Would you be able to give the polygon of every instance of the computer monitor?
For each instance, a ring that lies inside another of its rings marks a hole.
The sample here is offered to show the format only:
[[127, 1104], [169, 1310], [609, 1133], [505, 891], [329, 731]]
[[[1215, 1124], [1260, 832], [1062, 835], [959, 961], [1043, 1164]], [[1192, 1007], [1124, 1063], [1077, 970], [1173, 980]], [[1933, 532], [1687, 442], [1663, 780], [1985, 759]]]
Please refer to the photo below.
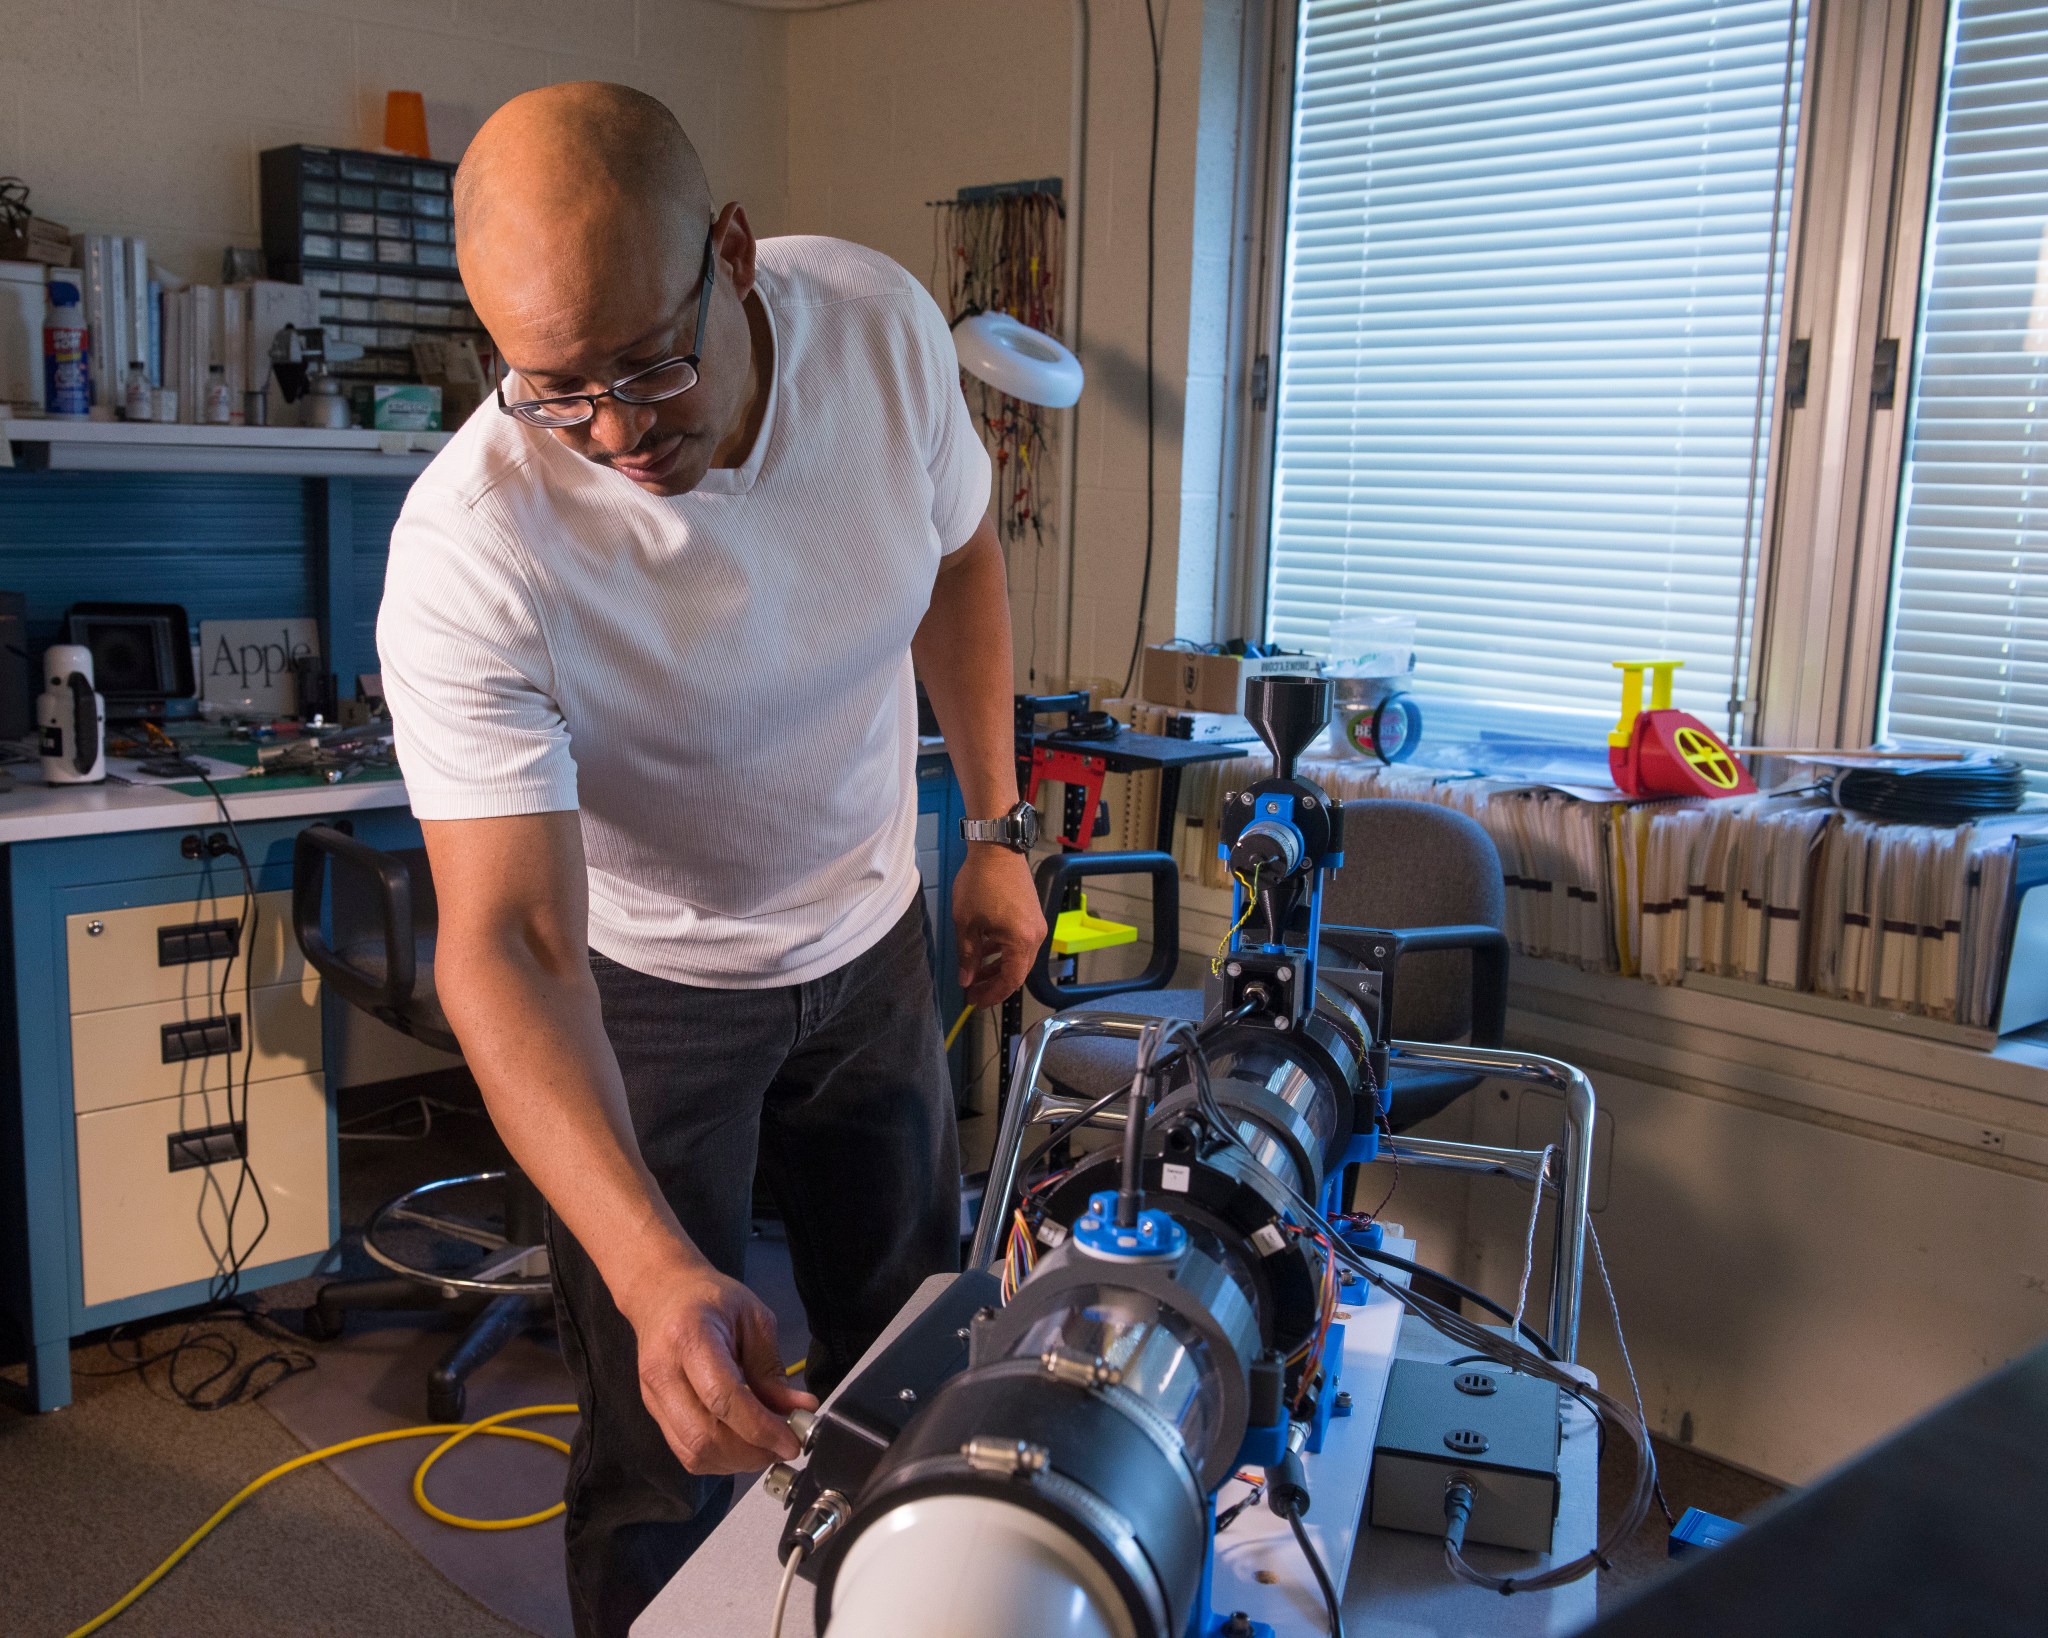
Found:
[[189, 625], [185, 608], [176, 604], [82, 603], [73, 605], [65, 615], [66, 640], [88, 647], [93, 654], [97, 689], [105, 696], [110, 717], [160, 713], [167, 701], [194, 697], [197, 692], [191, 656]]

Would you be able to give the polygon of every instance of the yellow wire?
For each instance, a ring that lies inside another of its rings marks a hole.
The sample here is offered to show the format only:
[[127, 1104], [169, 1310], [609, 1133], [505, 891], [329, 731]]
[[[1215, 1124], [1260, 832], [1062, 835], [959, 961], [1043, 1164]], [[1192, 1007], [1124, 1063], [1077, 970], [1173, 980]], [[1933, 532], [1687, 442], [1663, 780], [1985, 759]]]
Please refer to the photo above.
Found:
[[806, 1368], [808, 1362], [807, 1356], [784, 1368], [784, 1374], [786, 1378], [793, 1378]]
[[414, 1479], [414, 1499], [437, 1520], [462, 1528], [485, 1530], [520, 1528], [549, 1520], [563, 1512], [563, 1503], [524, 1517], [504, 1520], [474, 1520], [446, 1512], [427, 1500], [423, 1489], [425, 1473], [442, 1454], [472, 1434], [483, 1432], [545, 1444], [568, 1454], [568, 1442], [534, 1430], [497, 1425], [514, 1419], [551, 1414], [576, 1414], [575, 1404], [549, 1404], [510, 1409], [472, 1423], [432, 1424], [368, 1434], [323, 1447], [277, 1465], [241, 1488], [163, 1561], [115, 1603], [67, 1636], [82, 1638], [103, 1628], [133, 1605], [243, 1503], [273, 1481], [299, 1469], [354, 1450], [405, 1439], [442, 1435], [441, 1443], [421, 1462]]
[[1231, 939], [1247, 924], [1256, 904], [1258, 870], [1256, 865], [1249, 881], [1241, 874], [1233, 872], [1234, 877], [1246, 891], [1245, 907], [1241, 915], [1226, 931], [1211, 962], [1211, 975], [1221, 975]]
[[548, 1445], [568, 1455], [570, 1447], [565, 1440], [533, 1430], [495, 1426], [493, 1418], [465, 1425], [434, 1448], [416, 1468], [412, 1484], [413, 1498], [422, 1511], [443, 1524], [476, 1531], [493, 1531], [519, 1529], [546, 1522], [562, 1512], [565, 1505], [559, 1501], [547, 1508], [527, 1515], [495, 1519], [479, 1519], [453, 1513], [438, 1506], [426, 1495], [425, 1482], [428, 1472], [439, 1458], [474, 1433], [485, 1432], [521, 1438]]
[[942, 1050], [950, 1051], [969, 1017], [975, 1009], [973, 1004], [965, 1006], [954, 1022], [944, 1039]]

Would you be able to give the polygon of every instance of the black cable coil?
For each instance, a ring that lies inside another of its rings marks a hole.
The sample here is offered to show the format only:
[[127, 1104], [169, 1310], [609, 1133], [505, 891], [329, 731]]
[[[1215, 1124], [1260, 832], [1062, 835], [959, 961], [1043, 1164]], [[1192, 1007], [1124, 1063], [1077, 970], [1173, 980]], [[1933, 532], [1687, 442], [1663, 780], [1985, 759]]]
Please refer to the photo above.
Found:
[[1832, 799], [1844, 809], [1882, 819], [1933, 825], [1958, 824], [1976, 818], [2014, 812], [2021, 807], [2026, 792], [2023, 766], [2009, 757], [1993, 756], [1970, 761], [1903, 768], [1851, 769], [1834, 777]]

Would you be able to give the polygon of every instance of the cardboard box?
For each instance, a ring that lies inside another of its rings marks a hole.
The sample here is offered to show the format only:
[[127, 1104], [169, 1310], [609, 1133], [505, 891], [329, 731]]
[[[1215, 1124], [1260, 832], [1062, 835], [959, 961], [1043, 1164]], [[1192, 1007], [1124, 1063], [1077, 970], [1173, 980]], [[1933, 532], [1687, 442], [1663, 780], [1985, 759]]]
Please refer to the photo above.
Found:
[[374, 388], [374, 429], [379, 430], [438, 431], [441, 427], [441, 389], [437, 386], [378, 384]]
[[442, 390], [442, 430], [457, 430], [490, 392], [489, 381], [473, 342], [469, 338], [419, 337], [412, 342], [412, 355], [420, 380]]
[[1244, 684], [1253, 678], [1277, 675], [1316, 676], [1322, 672], [1322, 660], [1310, 654], [1290, 654], [1259, 658], [1204, 653], [1183, 649], [1150, 646], [1143, 654], [1140, 676], [1140, 695], [1151, 703], [1184, 709], [1241, 715], [1244, 708]]
[[31, 216], [13, 221], [0, 221], [0, 260], [25, 260], [56, 266], [69, 266], [72, 260], [72, 244], [69, 229], [49, 219]]

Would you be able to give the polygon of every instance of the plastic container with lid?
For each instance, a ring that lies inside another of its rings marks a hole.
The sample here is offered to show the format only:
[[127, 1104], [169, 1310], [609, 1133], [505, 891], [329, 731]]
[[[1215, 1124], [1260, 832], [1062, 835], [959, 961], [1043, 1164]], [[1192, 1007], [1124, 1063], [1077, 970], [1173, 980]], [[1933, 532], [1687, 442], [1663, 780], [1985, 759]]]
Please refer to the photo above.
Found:
[[47, 269], [43, 263], [0, 260], [0, 413], [40, 413], [44, 407], [43, 328], [46, 307], [45, 284]]

